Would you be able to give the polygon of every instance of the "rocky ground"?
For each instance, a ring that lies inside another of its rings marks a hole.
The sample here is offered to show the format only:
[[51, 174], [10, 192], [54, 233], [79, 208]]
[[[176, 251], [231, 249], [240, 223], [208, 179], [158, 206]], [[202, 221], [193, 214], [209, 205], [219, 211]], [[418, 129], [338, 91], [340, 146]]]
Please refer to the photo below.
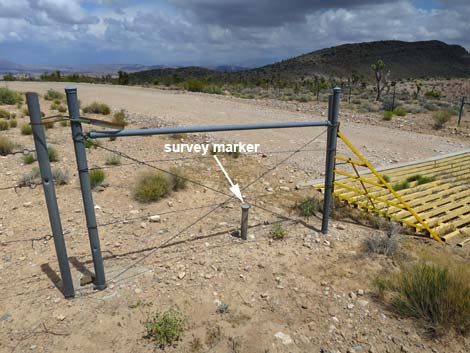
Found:
[[[156, 203], [142, 204], [132, 199], [132, 188], [139, 173], [148, 168], [121, 157], [122, 166], [105, 168], [106, 182], [93, 193], [109, 288], [95, 292], [90, 284], [80, 286], [80, 279], [86, 279], [88, 271], [93, 271], [69, 127], [57, 125], [46, 132], [48, 142], [58, 150], [60, 159], [52, 166], [69, 171], [70, 183], [56, 188], [76, 290], [76, 299], [65, 300], [57, 286], [58, 268], [41, 187], [2, 190], [0, 224], [0, 352], [152, 352], [158, 350], [152, 342], [144, 338], [146, 321], [155, 313], [176, 307], [185, 317], [184, 336], [176, 347], [166, 347], [167, 352], [464, 352], [470, 351], [470, 341], [452, 333], [438, 339], [427, 336], [424, 328], [413, 320], [399, 318], [376, 298], [371, 281], [385, 271], [397, 270], [400, 259], [367, 255], [362, 250], [363, 241], [382, 232], [347, 221], [332, 220], [329, 235], [319, 234], [320, 217], [301, 218], [293, 209], [297, 201], [317, 193], [313, 190], [295, 190], [298, 181], [320, 176], [323, 170], [325, 136], [321, 136], [309, 147], [315, 151], [304, 152], [278, 165], [290, 153], [272, 153], [296, 148], [320, 131], [281, 131], [227, 135], [195, 135], [184, 137], [184, 141], [235, 140], [262, 144], [263, 153], [239, 158], [221, 157], [231, 176], [242, 188], [255, 179], [261, 178], [242, 193], [251, 204], [249, 240], [244, 242], [231, 234], [239, 225], [240, 214], [239, 203], [231, 200], [216, 208], [220, 203], [227, 201], [228, 183], [211, 158], [202, 158], [152, 162], [157, 167], [167, 169], [172, 166], [183, 168], [191, 179], [223, 192], [218, 193], [194, 184]], [[169, 124], [237, 123], [286, 119], [303, 120], [313, 116], [325, 117], [325, 107], [312, 105], [306, 109], [231, 98], [125, 87], [106, 87], [95, 85], [79, 85], [79, 95], [84, 105], [95, 99], [110, 104], [114, 110], [127, 109], [132, 127], [145, 127]], [[380, 165], [417, 159], [468, 148], [470, 142], [460, 135], [448, 133], [445, 137], [409, 131], [400, 127], [379, 126], [351, 111], [342, 116], [342, 129], [373, 163]], [[162, 153], [164, 143], [181, 142], [181, 136], [102, 140], [103, 147], [121, 151], [140, 160], [172, 159], [176, 156]], [[422, 251], [435, 250], [469, 261], [468, 249], [445, 248], [428, 239], [401, 235], [402, 252], [412, 258]], [[23, 165], [20, 154], [0, 157], [0, 188], [13, 185], [34, 165]], [[60, 84], [30, 83], [12, 83], [11, 88], [43, 92], [49, 87], [58, 88]], [[32, 136], [24, 136], [15, 128], [1, 133], [28, 148], [33, 147]], [[90, 167], [103, 165], [110, 152], [97, 148], [88, 152]], [[287, 234], [283, 240], [272, 240], [272, 222], [281, 222]], [[229, 306], [225, 313], [216, 312], [222, 302]], [[41, 101], [44, 112], [49, 116], [48, 103]], [[27, 118], [18, 118], [20, 127]]]

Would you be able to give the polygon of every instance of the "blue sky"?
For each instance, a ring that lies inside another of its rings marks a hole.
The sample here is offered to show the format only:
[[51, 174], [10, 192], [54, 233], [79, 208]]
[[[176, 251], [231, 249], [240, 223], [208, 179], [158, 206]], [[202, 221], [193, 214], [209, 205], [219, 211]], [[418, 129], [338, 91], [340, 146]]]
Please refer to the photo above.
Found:
[[213, 65], [226, 64], [246, 66], [260, 65], [330, 46], [351, 42], [393, 39], [410, 41], [436, 39], [470, 48], [470, 1], [464, 0], [374, 0], [289, 0], [142, 0], [136, 1], [110, 0], [0, 0], [0, 58], [23, 64], [64, 64], [68, 65], [110, 63], [123, 63], [179, 65]]

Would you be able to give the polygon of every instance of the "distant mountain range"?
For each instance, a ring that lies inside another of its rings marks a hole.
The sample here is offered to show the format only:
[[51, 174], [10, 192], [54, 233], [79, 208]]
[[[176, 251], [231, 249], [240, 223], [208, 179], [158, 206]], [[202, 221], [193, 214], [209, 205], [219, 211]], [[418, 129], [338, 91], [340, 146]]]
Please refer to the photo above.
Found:
[[41, 66], [21, 65], [0, 59], [0, 73], [27, 74], [37, 75], [44, 72], [52, 72], [58, 70], [65, 74], [76, 73], [95, 75], [115, 74], [120, 70], [130, 73], [130, 82], [135, 83], [154, 82], [176, 77], [178, 82], [189, 78], [231, 81], [249, 80], [262, 81], [285, 80], [292, 81], [311, 78], [316, 75], [329, 77], [348, 78], [354, 73], [360, 75], [365, 79], [373, 80], [373, 73], [369, 66], [381, 58], [385, 63], [386, 70], [390, 70], [391, 78], [400, 79], [407, 79], [441, 77], [470, 77], [470, 55], [465, 48], [458, 45], [451, 45], [438, 41], [429, 41], [407, 42], [394, 40], [347, 44], [319, 50], [258, 68], [251, 69], [235, 66], [206, 66], [173, 67], [161, 65], [149, 66], [134, 64], [110, 64], [74, 66]]
[[[178, 68], [174, 66], [156, 65], [151, 66], [136, 64], [106, 64], [84, 65], [75, 66], [69, 65], [24, 65], [15, 63], [5, 59], [0, 58], [0, 75], [8, 73], [17, 74], [33, 75], [34, 76], [44, 73], [59, 71], [64, 74], [71, 74], [75, 73], [79, 74], [96, 75], [117, 75], [117, 72], [121, 70], [130, 73], [150, 70], [170, 68]], [[220, 66], [207, 66], [208, 69], [218, 72], [234, 72], [246, 69], [238, 66], [222, 65]]]

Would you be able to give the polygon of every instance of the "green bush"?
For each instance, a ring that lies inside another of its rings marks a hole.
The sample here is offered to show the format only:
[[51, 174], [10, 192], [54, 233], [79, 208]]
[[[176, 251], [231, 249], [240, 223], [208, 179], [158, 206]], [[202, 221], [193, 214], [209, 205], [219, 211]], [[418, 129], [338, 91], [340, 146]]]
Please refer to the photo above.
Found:
[[[388, 175], [384, 174], [381, 175], [384, 180], [388, 183], [390, 183], [391, 179]], [[379, 181], [378, 181], [379, 183], [381, 182]]]
[[49, 122], [45, 121], [43, 125], [46, 130], [54, 128], [55, 125], [54, 122]]
[[202, 92], [204, 88], [204, 82], [194, 79], [188, 79], [186, 82], [186, 88], [188, 91], [195, 92]]
[[320, 200], [319, 200], [315, 198], [305, 198], [305, 199], [294, 207], [297, 209], [301, 216], [308, 217], [314, 215], [316, 212], [321, 211], [322, 207]]
[[173, 309], [170, 309], [162, 313], [157, 313], [145, 323], [145, 326], [147, 333], [145, 337], [154, 341], [157, 346], [161, 349], [164, 349], [165, 347], [174, 345], [182, 338], [185, 320], [183, 314], [178, 311]]
[[284, 228], [281, 223], [274, 223], [272, 227], [270, 233], [273, 239], [278, 240], [284, 239], [287, 234], [287, 232]]
[[223, 90], [220, 86], [212, 85], [208, 85], [203, 87], [202, 92], [210, 94], [218, 94], [220, 95], [224, 93]]
[[393, 185], [392, 188], [396, 191], [405, 190], [403, 189], [408, 189], [410, 186], [409, 182], [407, 180], [403, 180], [403, 181], [398, 182]]
[[25, 124], [21, 126], [21, 134], [26, 135], [31, 135], [32, 133], [32, 126], [29, 124]]
[[17, 121], [16, 119], [12, 119], [8, 122], [10, 123], [10, 128], [14, 128], [17, 127]]
[[23, 95], [19, 93], [4, 87], [0, 87], [0, 104], [10, 105], [21, 104], [23, 103]]
[[403, 107], [398, 107], [394, 109], [394, 113], [398, 116], [406, 116], [407, 112]]
[[417, 174], [412, 176], [411, 176], [406, 179], [407, 182], [412, 182], [417, 181], [417, 185], [420, 185], [435, 181], [437, 177], [433, 176], [427, 177], [428, 176], [423, 176], [419, 174]]
[[394, 114], [394, 112], [392, 111], [384, 111], [383, 120], [390, 121], [392, 118]]
[[89, 175], [91, 187], [92, 189], [101, 184], [102, 184], [105, 179], [105, 173], [103, 170], [99, 169], [93, 169], [89, 171]]
[[92, 103], [84, 108], [83, 107], [83, 112], [86, 113], [91, 113], [105, 115], [109, 115], [111, 111], [110, 107], [106, 104], [104, 103], [94, 102]]
[[96, 149], [99, 145], [100, 147], [100, 142], [96, 140], [88, 138], [84, 141], [85, 148], [90, 149]]
[[55, 162], [59, 160], [59, 155], [57, 151], [54, 147], [48, 147], [48, 153], [49, 161], [51, 162]]
[[8, 138], [4, 136], [0, 136], [0, 155], [4, 156], [12, 152], [15, 146], [15, 144]]
[[175, 167], [171, 167], [169, 171], [170, 171], [171, 175], [169, 176], [169, 180], [171, 184], [170, 186], [173, 191], [176, 191], [181, 190], [186, 188], [187, 184], [187, 179], [182, 169], [180, 168]]
[[390, 291], [391, 297], [390, 304], [400, 316], [411, 317], [421, 320], [432, 334], [438, 335], [443, 334], [451, 328], [464, 335], [470, 333], [470, 271], [467, 265], [463, 263], [449, 263], [440, 264], [429, 262], [420, 261], [405, 267], [398, 273], [381, 280], [376, 286], [381, 292]]
[[134, 197], [137, 201], [144, 202], [150, 202], [157, 201], [166, 196], [170, 193], [171, 189], [171, 185], [169, 184], [169, 180], [168, 175], [161, 172], [147, 172], [139, 176], [137, 183], [134, 188]]
[[123, 126], [125, 126], [128, 124], [126, 114], [124, 110], [120, 110], [119, 112], [114, 113], [113, 118], [113, 122], [114, 122]]
[[10, 119], [10, 114], [7, 110], [3, 109], [0, 108], [0, 119]]
[[441, 92], [438, 91], [434, 89], [430, 89], [432, 90], [425, 92], [425, 96], [431, 98], [437, 98], [437, 99], [441, 97]]
[[61, 113], [63, 113], [67, 112], [67, 108], [65, 106], [61, 105], [58, 107], [58, 111]]
[[49, 101], [56, 100], [64, 100], [65, 98], [65, 94], [62, 93], [52, 89], [49, 89], [44, 97], [45, 100], [51, 100]]
[[439, 110], [433, 113], [432, 117], [434, 121], [434, 128], [436, 129], [440, 129], [451, 119], [452, 115], [452, 111], [445, 109], [443, 110]]
[[10, 127], [9, 122], [5, 120], [0, 120], [0, 131], [8, 130]]
[[115, 154], [114, 154], [107, 156], [105, 163], [107, 165], [119, 165], [121, 164], [121, 160], [119, 155]]
[[22, 159], [23, 159], [24, 164], [31, 164], [35, 162], [37, 160], [35, 155], [32, 153], [30, 153], [26, 155], [23, 155]]

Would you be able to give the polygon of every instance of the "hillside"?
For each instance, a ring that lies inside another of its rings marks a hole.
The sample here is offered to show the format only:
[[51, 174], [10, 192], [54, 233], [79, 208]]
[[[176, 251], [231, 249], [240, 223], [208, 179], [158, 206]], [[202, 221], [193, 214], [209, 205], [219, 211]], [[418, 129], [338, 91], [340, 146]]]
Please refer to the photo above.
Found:
[[386, 66], [391, 72], [391, 77], [398, 78], [459, 77], [470, 77], [470, 55], [463, 47], [456, 45], [451, 45], [438, 41], [405, 42], [401, 41], [378, 41], [365, 43], [347, 44], [320, 50], [242, 73], [251, 76], [267, 78], [271, 76], [279, 76], [284, 79], [298, 79], [316, 74], [347, 78], [354, 72], [362, 75], [372, 80], [373, 74], [369, 66], [379, 59], [384, 60]]
[[401, 41], [378, 41], [373, 42], [349, 44], [323, 49], [255, 69], [224, 73], [219, 71], [196, 67], [149, 70], [131, 74], [131, 78], [137, 82], [171, 81], [178, 82], [188, 78], [205, 79], [220, 81], [258, 81], [265, 80], [270, 81], [282, 79], [290, 81], [313, 77], [315, 75], [344, 78], [350, 77], [352, 73], [362, 75], [365, 79], [372, 80], [374, 75], [369, 66], [379, 59], [384, 60], [387, 69], [391, 71], [391, 78], [400, 79], [426, 78], [435, 77], [470, 77], [470, 55], [463, 47], [456, 45], [451, 45], [438, 41], [405, 42]]

